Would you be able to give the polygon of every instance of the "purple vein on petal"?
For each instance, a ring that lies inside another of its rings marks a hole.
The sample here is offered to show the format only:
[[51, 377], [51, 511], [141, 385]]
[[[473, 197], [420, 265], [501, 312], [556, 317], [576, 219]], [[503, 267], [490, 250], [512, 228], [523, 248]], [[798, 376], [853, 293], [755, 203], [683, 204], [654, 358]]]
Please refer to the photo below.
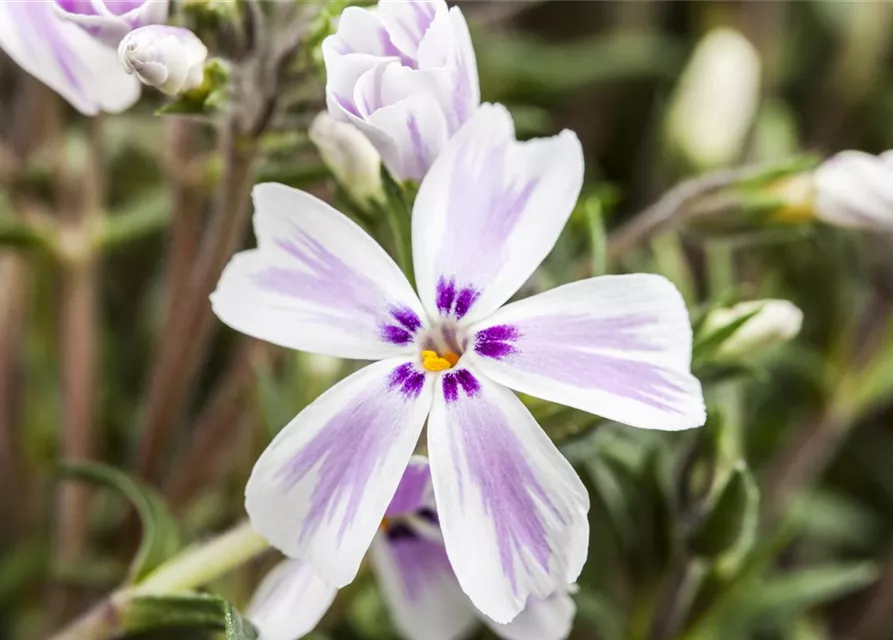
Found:
[[[683, 409], [674, 402], [686, 390], [670, 378], [667, 371], [649, 362], [625, 358], [624, 353], [645, 353], [662, 351], [660, 346], [649, 339], [648, 327], [658, 324], [656, 317], [645, 315], [635, 315], [605, 318], [569, 315], [537, 317], [518, 323], [519, 339], [514, 343], [510, 364], [520, 370], [547, 377], [576, 387], [596, 389], [643, 403], [658, 409], [680, 413]], [[483, 342], [484, 351], [498, 352], [500, 341]]]
[[504, 414], [483, 396], [468, 400], [460, 400], [454, 417], [462, 416], [451, 425], [456, 434], [452, 443], [454, 464], [463, 458], [467, 475], [458, 475], [459, 500], [464, 503], [470, 484], [483, 504], [485, 514], [493, 524], [500, 564], [515, 594], [519, 591], [518, 566], [522, 567], [522, 573], [549, 573], [552, 552], [546, 520], [564, 526], [571, 522], [563, 515], [537, 478], [529, 463], [528, 455], [509, 425]]
[[406, 414], [405, 406], [421, 394], [425, 375], [406, 369], [404, 365], [394, 370], [386, 384], [372, 388], [352, 401], [328, 420], [319, 432], [281, 471], [281, 481], [291, 486], [297, 483], [315, 471], [315, 485], [310, 498], [310, 507], [300, 532], [300, 539], [313, 535], [323, 523], [339, 516], [336, 535], [339, 543], [355, 517], [380, 463], [406, 426], [400, 418]]
[[273, 265], [265, 266], [254, 275], [255, 284], [266, 291], [295, 299], [304, 305], [308, 303], [315, 307], [299, 311], [309, 320], [349, 330], [361, 329], [375, 333], [384, 340], [396, 344], [408, 344], [422, 323], [413, 311], [405, 307], [389, 304], [386, 293], [370, 278], [348, 265], [319, 242], [299, 229], [295, 229], [289, 238], [276, 240], [276, 245], [299, 262], [302, 268]]

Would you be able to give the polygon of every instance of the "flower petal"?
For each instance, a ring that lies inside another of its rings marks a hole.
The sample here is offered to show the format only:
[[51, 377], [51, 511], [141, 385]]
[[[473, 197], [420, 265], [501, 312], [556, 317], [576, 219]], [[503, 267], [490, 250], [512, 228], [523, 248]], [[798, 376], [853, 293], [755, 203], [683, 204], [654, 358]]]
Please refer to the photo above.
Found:
[[419, 46], [428, 30], [437, 13], [442, 12], [446, 13], [447, 8], [445, 0], [411, 0], [380, 0], [376, 8], [375, 12], [385, 26], [394, 45], [412, 61], [418, 58]]
[[395, 358], [371, 364], [336, 385], [307, 407], [281, 431], [257, 461], [246, 488], [246, 508], [254, 528], [287, 556], [308, 561], [325, 584], [340, 587], [352, 581], [393, 496], [417, 442], [431, 403], [432, 386], [426, 375], [404, 360]]
[[84, 11], [84, 5], [79, 3], [72, 4], [56, 0], [54, 4], [57, 14], [62, 19], [77, 25], [90, 35], [98, 39], [107, 46], [117, 49], [120, 42], [130, 31], [149, 25], [162, 24], [167, 20], [169, 9], [169, 0], [148, 0], [140, 2], [110, 2], [108, 7], [102, 3], [94, 3], [89, 11]]
[[480, 103], [480, 89], [475, 54], [467, 24], [460, 8], [454, 7], [447, 12], [445, 8], [438, 11], [418, 49], [418, 68], [436, 74], [440, 79], [435, 89], [438, 100], [448, 118], [450, 132], [455, 133], [471, 116]]
[[576, 580], [586, 559], [588, 544], [588, 493], [577, 475], [514, 393], [465, 367], [448, 372], [439, 378], [428, 423], [428, 446], [437, 506], [447, 552], [462, 588], [479, 610], [497, 622], [508, 623], [524, 608], [529, 595], [543, 598]]
[[435, 510], [434, 496], [428, 460], [422, 456], [413, 456], [402, 477], [399, 485], [389, 505], [386, 513], [386, 517], [395, 517], [412, 514], [422, 509]]
[[705, 411], [700, 382], [690, 374], [692, 331], [684, 301], [674, 286], [661, 276], [639, 274], [593, 278], [566, 285], [509, 305], [470, 330], [474, 332], [472, 361], [485, 375], [517, 391], [600, 415], [636, 427], [669, 430], [692, 428], [704, 424]]
[[139, 98], [140, 88], [138, 80], [127, 75], [119, 65], [116, 51], [105, 46], [77, 26], [60, 18], [53, 2], [18, 2], [2, 1], [0, 5], [0, 47], [22, 68], [58, 93], [85, 115], [95, 115], [101, 111], [119, 112], [128, 108]]
[[260, 633], [259, 640], [294, 640], [303, 636], [313, 630], [334, 600], [337, 590], [327, 586], [317, 577], [309, 564], [293, 560], [285, 560], [272, 569], [265, 577], [257, 589], [247, 609], [247, 616]]
[[255, 210], [254, 223], [259, 245], [257, 249], [237, 254], [226, 268], [211, 299], [214, 311], [224, 323], [245, 334], [290, 348], [354, 359], [379, 359], [407, 351], [415, 333], [422, 325], [423, 312], [413, 291], [402, 272], [378, 244], [349, 219], [309, 194], [276, 184], [265, 184], [254, 187]]
[[484, 318], [506, 301], [529, 277], [552, 248], [574, 206], [582, 184], [583, 168], [582, 148], [575, 134], [567, 130], [555, 137], [521, 143], [514, 141], [514, 127], [510, 114], [501, 105], [482, 105], [466, 125], [452, 138], [434, 163], [421, 185], [414, 207], [412, 231], [415, 271], [421, 298], [431, 317], [449, 315], [470, 322]]
[[545, 599], [531, 597], [523, 611], [513, 620], [507, 624], [499, 624], [485, 618], [484, 620], [497, 636], [505, 640], [562, 640], [570, 634], [576, 610], [575, 601], [562, 589]]
[[474, 608], [459, 586], [442, 543], [409, 535], [391, 538], [387, 533], [376, 536], [371, 549], [371, 557], [395, 625], [401, 636], [410, 640], [457, 640], [467, 635], [478, 623]]

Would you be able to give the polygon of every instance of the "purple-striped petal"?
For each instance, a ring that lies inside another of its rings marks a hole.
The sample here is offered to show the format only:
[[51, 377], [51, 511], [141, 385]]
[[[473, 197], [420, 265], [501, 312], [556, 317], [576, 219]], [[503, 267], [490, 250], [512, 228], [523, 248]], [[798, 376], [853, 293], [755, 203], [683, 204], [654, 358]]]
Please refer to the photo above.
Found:
[[116, 51], [104, 45], [79, 27], [59, 16], [60, 9], [53, 2], [37, 1], [0, 1], [0, 47], [26, 71], [58, 93], [81, 112], [87, 115], [95, 115], [102, 111], [115, 113], [127, 109], [138, 99], [140, 91], [139, 82], [126, 74], [119, 64]]
[[290, 348], [354, 359], [376, 359], [413, 351], [412, 342], [422, 326], [423, 312], [415, 295], [402, 272], [378, 244], [349, 219], [309, 194], [276, 184], [263, 184], [254, 189], [255, 214], [254, 222], [259, 248], [235, 256], [225, 270], [211, 300], [215, 312], [224, 323], [248, 335]]
[[448, 556], [463, 589], [481, 613], [502, 624], [510, 621], [524, 608], [529, 596], [544, 598], [576, 580], [585, 561], [588, 545], [588, 493], [575, 472], [514, 393], [485, 378], [475, 371], [464, 367], [441, 375], [428, 421], [428, 447], [438, 512]]
[[435, 511], [433, 488], [431, 482], [430, 469], [427, 459], [421, 456], [414, 456], [405, 470], [398, 487], [387, 509], [386, 516], [391, 518], [415, 514], [423, 509], [431, 512]]
[[259, 640], [294, 640], [311, 632], [334, 601], [337, 590], [327, 586], [317, 577], [309, 564], [293, 560], [285, 560], [272, 569], [265, 577], [256, 590], [246, 611], [246, 616], [260, 633]]
[[571, 598], [564, 589], [545, 599], [530, 598], [524, 610], [513, 620], [507, 624], [498, 624], [485, 618], [484, 620], [497, 636], [505, 640], [562, 640], [568, 637], [571, 631], [576, 610], [576, 606]]
[[107, 46], [117, 49], [120, 42], [128, 32], [148, 25], [163, 24], [167, 19], [169, 11], [169, 0], [55, 0], [55, 8], [59, 17], [76, 25], [91, 36], [96, 38]]
[[421, 299], [431, 317], [446, 316], [471, 322], [486, 317], [513, 295], [529, 277], [552, 248], [574, 206], [582, 183], [583, 159], [579, 139], [568, 130], [555, 137], [520, 143], [515, 140], [512, 118], [503, 106], [485, 104], [448, 144], [422, 182], [414, 207], [412, 232], [415, 270]]
[[371, 556], [378, 580], [393, 621], [401, 636], [407, 640], [457, 640], [465, 637], [478, 623], [474, 608], [459, 586], [442, 543], [408, 532], [390, 536], [386, 531], [378, 535], [372, 545]]
[[376, 8], [349, 7], [342, 14], [337, 33], [327, 38], [322, 46], [327, 73], [327, 102], [331, 114], [357, 126], [375, 146], [391, 174], [399, 180], [420, 180], [451, 136], [470, 118], [480, 101], [476, 60], [465, 20], [458, 8], [449, 9], [443, 0], [429, 1], [380, 2]]
[[469, 329], [474, 338], [471, 359], [487, 376], [518, 391], [594, 413], [619, 422], [645, 428], [676, 430], [702, 426], [706, 416], [700, 384], [690, 373], [692, 334], [688, 314], [682, 297], [670, 282], [659, 276], [640, 274], [595, 278], [569, 284], [504, 307], [486, 321]]
[[287, 556], [309, 562], [324, 583], [338, 588], [352, 581], [395, 492], [416, 445], [431, 403], [432, 383], [412, 364], [396, 358], [372, 364], [337, 384], [306, 408], [282, 430], [258, 460], [246, 488], [246, 508], [254, 528]]

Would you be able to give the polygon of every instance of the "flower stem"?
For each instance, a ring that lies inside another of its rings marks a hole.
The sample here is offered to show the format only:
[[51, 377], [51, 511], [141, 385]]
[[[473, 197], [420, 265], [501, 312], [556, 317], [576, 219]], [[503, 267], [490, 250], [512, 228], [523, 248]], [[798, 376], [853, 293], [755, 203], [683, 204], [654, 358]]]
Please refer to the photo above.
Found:
[[119, 636], [125, 631], [123, 627], [127, 610], [134, 599], [144, 596], [155, 596], [187, 592], [204, 585], [222, 576], [264, 552], [269, 546], [266, 540], [255, 533], [248, 522], [244, 521], [223, 534], [204, 543], [192, 546], [159, 567], [136, 586], [122, 588], [114, 592], [92, 609], [49, 640], [105, 640]]
[[134, 595], [150, 595], [167, 594], [190, 589], [206, 584], [245, 563], [269, 548], [268, 541], [255, 532], [248, 521], [244, 521], [232, 529], [205, 543], [188, 548], [150, 574], [131, 590]]

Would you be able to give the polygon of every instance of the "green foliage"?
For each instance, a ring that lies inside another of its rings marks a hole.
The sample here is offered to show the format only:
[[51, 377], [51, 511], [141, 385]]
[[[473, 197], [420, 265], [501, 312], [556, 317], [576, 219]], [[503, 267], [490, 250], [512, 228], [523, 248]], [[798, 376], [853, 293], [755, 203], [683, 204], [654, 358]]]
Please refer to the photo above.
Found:
[[197, 594], [194, 595], [140, 596], [130, 601], [126, 607], [122, 626], [125, 631], [131, 634], [165, 629], [214, 630], [224, 631], [226, 640], [255, 640], [259, 637], [256, 630], [228, 601], [216, 596]]
[[142, 527], [142, 537], [139, 548], [131, 563], [127, 579], [127, 583], [137, 583], [175, 553], [180, 547], [180, 536], [178, 523], [168, 511], [163, 499], [157, 492], [135, 480], [125, 473], [106, 465], [96, 463], [84, 464], [65, 463], [60, 468], [60, 472], [63, 476], [88, 482], [112, 489], [123, 495], [135, 508], [139, 515]]
[[688, 542], [690, 549], [699, 556], [715, 558], [733, 549], [740, 542], [754, 536], [758, 515], [758, 489], [745, 463], [741, 462], [735, 466], [703, 518], [691, 531]]

